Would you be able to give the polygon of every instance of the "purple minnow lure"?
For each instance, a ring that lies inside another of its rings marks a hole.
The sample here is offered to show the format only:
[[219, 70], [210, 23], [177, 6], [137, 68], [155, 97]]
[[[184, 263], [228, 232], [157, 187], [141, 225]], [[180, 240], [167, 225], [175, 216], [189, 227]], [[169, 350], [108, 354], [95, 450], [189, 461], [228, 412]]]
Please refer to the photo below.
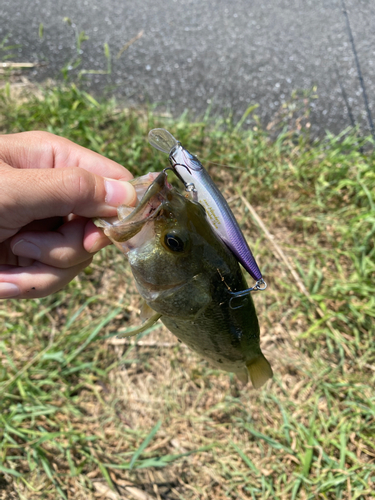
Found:
[[192, 193], [194, 199], [204, 206], [211, 224], [215, 231], [257, 283], [251, 290], [258, 290], [266, 288], [266, 284], [263, 280], [260, 270], [236, 220], [227, 202], [208, 173], [198, 159], [188, 151], [165, 129], [154, 129], [149, 132], [148, 138], [151, 145], [161, 151], [168, 154], [172, 168], [185, 186], [186, 190]]

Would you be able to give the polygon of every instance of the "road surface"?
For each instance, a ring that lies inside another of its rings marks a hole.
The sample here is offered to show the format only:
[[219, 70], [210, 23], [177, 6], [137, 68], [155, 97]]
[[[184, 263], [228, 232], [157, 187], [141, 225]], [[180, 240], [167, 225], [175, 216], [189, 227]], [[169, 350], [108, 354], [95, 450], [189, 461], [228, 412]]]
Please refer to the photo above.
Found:
[[[10, 43], [20, 45], [13, 53], [12, 60], [45, 63], [28, 72], [28, 78], [37, 81], [62, 78], [61, 67], [72, 66], [79, 56], [82, 60], [78, 67], [67, 72], [73, 77], [81, 71], [108, 71], [104, 47], [107, 43], [111, 57], [111, 74], [86, 74], [87, 85], [92, 93], [114, 95], [127, 104], [155, 103], [177, 116], [185, 110], [191, 110], [192, 117], [204, 114], [209, 108], [212, 115], [225, 115], [230, 109], [237, 120], [251, 104], [260, 104], [256, 111], [265, 126], [273, 121], [294, 90], [308, 90], [316, 86], [317, 98], [310, 101], [312, 131], [319, 136], [327, 129], [337, 133], [351, 124], [343, 93], [344, 88], [356, 122], [366, 126], [368, 122], [355, 62], [342, 8], [342, 0], [164, 0], [32, 0], [2, 0], [0, 7], [0, 40], [8, 34]], [[375, 112], [375, 2], [371, 0], [345, 0], [371, 109]], [[77, 54], [77, 35], [83, 31], [88, 37]], [[117, 58], [122, 48], [143, 30], [143, 35], [133, 43]], [[42, 23], [43, 35], [38, 34]], [[0, 50], [0, 58], [7, 53]]]

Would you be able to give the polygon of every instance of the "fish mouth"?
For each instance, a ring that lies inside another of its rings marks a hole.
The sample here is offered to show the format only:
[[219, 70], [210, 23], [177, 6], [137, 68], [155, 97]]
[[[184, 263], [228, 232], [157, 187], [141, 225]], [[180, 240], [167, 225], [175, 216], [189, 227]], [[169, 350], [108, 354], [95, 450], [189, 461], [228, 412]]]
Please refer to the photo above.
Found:
[[147, 187], [146, 182], [143, 186], [147, 188], [141, 198], [140, 202], [129, 215], [119, 222], [120, 225], [137, 222], [146, 222], [155, 216], [155, 212], [159, 209], [166, 196], [166, 193], [172, 188], [167, 181], [167, 175], [164, 171], [157, 175]]
[[168, 194], [172, 187], [167, 181], [167, 176], [165, 172], [160, 172], [155, 179], [155, 174], [149, 177], [148, 183], [144, 178], [138, 181], [138, 187], [137, 198], [142, 197], [137, 206], [129, 212], [130, 207], [119, 207], [117, 220], [114, 222], [107, 221], [103, 219], [98, 220], [99, 226], [103, 228], [106, 235], [110, 238], [112, 242], [126, 254], [130, 250], [141, 244], [145, 238], [139, 238], [134, 240], [133, 238], [141, 233], [143, 228], [147, 227], [152, 220], [157, 217], [163, 206]]

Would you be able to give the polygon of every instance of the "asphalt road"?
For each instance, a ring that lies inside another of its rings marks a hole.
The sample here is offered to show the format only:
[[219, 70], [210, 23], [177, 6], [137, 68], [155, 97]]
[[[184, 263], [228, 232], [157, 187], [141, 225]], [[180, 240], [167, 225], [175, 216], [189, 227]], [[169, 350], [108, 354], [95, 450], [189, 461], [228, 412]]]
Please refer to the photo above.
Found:
[[[340, 0], [162, 0], [2, 0], [0, 6], [0, 40], [8, 34], [10, 43], [21, 44], [12, 60], [46, 63], [28, 72], [29, 79], [38, 81], [61, 78], [61, 68], [74, 62], [78, 56], [82, 58], [80, 65], [68, 73], [77, 75], [79, 71], [107, 71], [107, 59], [104, 53], [104, 44], [108, 44], [112, 63], [111, 74], [89, 74], [85, 76], [91, 91], [116, 96], [130, 104], [149, 103], [161, 105], [176, 116], [188, 109], [196, 116], [211, 108], [211, 113], [223, 115], [232, 109], [238, 119], [251, 104], [260, 104], [257, 113], [265, 124], [271, 122], [283, 103], [289, 100], [293, 91], [317, 87], [317, 98], [310, 103], [313, 134], [322, 134], [326, 128], [337, 133], [351, 124], [342, 88], [347, 95], [356, 122], [366, 125], [367, 121], [361, 88]], [[371, 109], [375, 112], [375, 2], [371, 0], [345, 0]], [[120, 57], [115, 58], [125, 44], [143, 30], [143, 36], [134, 42]], [[90, 38], [81, 44], [81, 51], [77, 55], [77, 34], [82, 31]], [[38, 35], [41, 22], [44, 28], [42, 38]], [[67, 17], [71, 19], [72, 25], [63, 20]], [[0, 51], [0, 58], [6, 54]]]

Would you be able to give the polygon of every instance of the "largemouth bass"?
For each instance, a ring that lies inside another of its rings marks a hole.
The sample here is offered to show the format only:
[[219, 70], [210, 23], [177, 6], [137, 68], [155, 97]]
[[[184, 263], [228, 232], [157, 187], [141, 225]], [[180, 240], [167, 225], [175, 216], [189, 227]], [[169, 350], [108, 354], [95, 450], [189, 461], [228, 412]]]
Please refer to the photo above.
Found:
[[[163, 171], [155, 179], [155, 174], [148, 177], [149, 186], [136, 208], [123, 207], [118, 210], [118, 220], [114, 222], [101, 220], [99, 225], [103, 228], [105, 233], [128, 258], [137, 287], [147, 306], [149, 320], [147, 326], [160, 319], [168, 329], [184, 343], [218, 368], [235, 373], [243, 383], [250, 378], [254, 387], [258, 388], [272, 377], [272, 369], [260, 349], [259, 326], [251, 294], [238, 298], [234, 294], [248, 287], [236, 258], [212, 229], [203, 206], [183, 195], [168, 184], [166, 175]], [[142, 180], [141, 185], [148, 185]]]

